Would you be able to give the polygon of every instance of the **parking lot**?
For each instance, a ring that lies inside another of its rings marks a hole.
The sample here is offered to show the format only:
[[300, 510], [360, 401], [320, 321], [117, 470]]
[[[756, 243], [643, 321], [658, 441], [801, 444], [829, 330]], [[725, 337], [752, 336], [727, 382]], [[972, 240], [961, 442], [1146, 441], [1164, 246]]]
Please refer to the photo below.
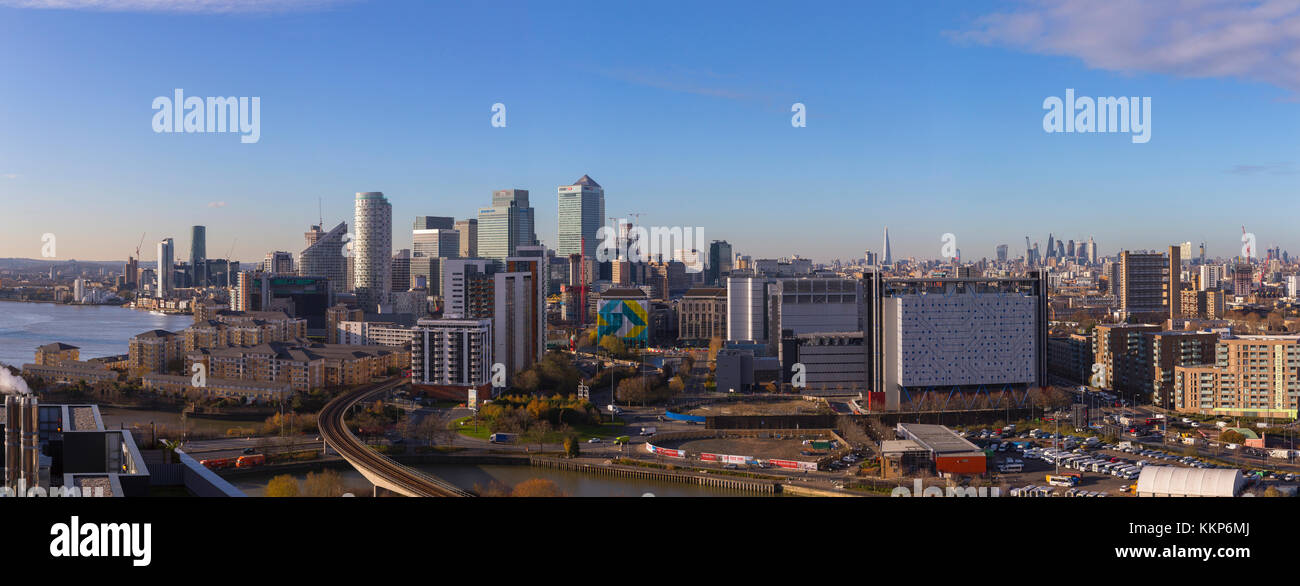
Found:
[[[1035, 430], [1018, 434], [1008, 433], [1006, 439], [990, 431], [970, 434], [970, 439], [993, 453], [992, 469], [998, 470], [994, 477], [995, 482], [1019, 493], [1028, 492], [1036, 496], [1114, 496], [1129, 495], [1142, 468], [1150, 465], [1203, 468], [1222, 468], [1226, 467], [1199, 458], [1157, 449], [1135, 442], [1105, 443], [1094, 437], [1083, 437]], [[1242, 469], [1243, 473], [1253, 480], [1292, 482], [1296, 480], [1296, 475]], [[1055, 486], [1049, 480], [1049, 476], [1054, 477]]]

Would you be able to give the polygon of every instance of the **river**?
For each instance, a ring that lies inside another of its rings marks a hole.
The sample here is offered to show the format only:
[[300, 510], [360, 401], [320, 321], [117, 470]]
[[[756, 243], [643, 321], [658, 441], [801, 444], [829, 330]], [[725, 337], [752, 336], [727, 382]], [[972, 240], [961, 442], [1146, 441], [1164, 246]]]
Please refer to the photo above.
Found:
[[162, 316], [118, 306], [77, 305], [13, 302], [0, 302], [0, 362], [17, 367], [33, 362], [35, 350], [38, 346], [54, 342], [61, 342], [79, 347], [81, 360], [127, 353], [130, 337], [154, 329], [178, 331], [192, 324], [191, 316]]
[[[553, 481], [566, 496], [579, 497], [643, 497], [648, 493], [658, 497], [731, 497], [758, 496], [751, 493], [687, 484], [588, 474], [522, 465], [420, 465], [415, 468], [437, 476], [467, 490], [486, 487], [495, 482], [512, 487], [528, 479], [541, 478]], [[231, 480], [233, 484], [250, 496], [263, 496], [267, 483], [274, 474], [241, 477]], [[337, 468], [346, 487], [364, 487], [367, 491], [371, 490], [369, 482], [351, 467]], [[306, 472], [291, 474], [301, 482], [305, 477]]]

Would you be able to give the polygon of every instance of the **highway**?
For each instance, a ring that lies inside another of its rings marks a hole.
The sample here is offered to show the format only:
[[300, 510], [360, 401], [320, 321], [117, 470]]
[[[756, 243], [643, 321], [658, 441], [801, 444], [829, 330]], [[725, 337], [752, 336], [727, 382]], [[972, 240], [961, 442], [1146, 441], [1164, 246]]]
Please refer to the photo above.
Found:
[[443, 480], [400, 464], [368, 447], [356, 437], [346, 425], [344, 420], [347, 412], [354, 404], [370, 396], [396, 388], [406, 382], [404, 378], [395, 377], [344, 393], [327, 404], [319, 413], [318, 422], [321, 436], [325, 442], [375, 485], [406, 496], [449, 497], [470, 497], [472, 493]]

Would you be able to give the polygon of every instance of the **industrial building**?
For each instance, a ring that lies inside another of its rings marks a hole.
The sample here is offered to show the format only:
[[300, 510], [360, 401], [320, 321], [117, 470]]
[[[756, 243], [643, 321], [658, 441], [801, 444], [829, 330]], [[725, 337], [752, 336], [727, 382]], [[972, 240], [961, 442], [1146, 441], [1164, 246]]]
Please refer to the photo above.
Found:
[[869, 271], [863, 277], [863, 348], [866, 382], [873, 391], [884, 393], [886, 410], [897, 411], [902, 404], [920, 401], [933, 390], [949, 396], [959, 393], [998, 393], [1044, 386], [1047, 375], [1047, 282], [1043, 271], [1033, 271], [1025, 278], [883, 278], [878, 271]]
[[4, 438], [4, 491], [12, 495], [20, 491], [26, 496], [56, 492], [63, 495], [74, 495], [116, 497], [149, 495], [150, 473], [130, 432], [126, 430], [105, 429], [97, 405], [40, 404], [34, 395], [5, 395], [4, 408], [0, 413], [0, 429]]
[[913, 466], [920, 461], [937, 473], [947, 475], [983, 475], [987, 469], [986, 455], [979, 447], [942, 425], [899, 423], [894, 430], [899, 441], [891, 442], [889, 446], [882, 445], [882, 454], [886, 454], [886, 461], [892, 454], [897, 461], [907, 466], [910, 461]]

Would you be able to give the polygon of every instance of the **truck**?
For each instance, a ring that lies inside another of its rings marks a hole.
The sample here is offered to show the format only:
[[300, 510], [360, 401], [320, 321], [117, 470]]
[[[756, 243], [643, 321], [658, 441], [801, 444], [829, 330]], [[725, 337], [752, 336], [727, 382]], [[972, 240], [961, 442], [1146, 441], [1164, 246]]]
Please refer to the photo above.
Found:
[[1133, 442], [1125, 440], [1118, 443], [1118, 447], [1122, 450], [1123, 449], [1128, 449], [1133, 447]]
[[1289, 459], [1292, 455], [1293, 450], [1283, 449], [1273, 449], [1269, 451], [1269, 456], [1274, 458], [1283, 459]]
[[642, 427], [640, 430], [640, 436], [650, 436], [656, 433], [656, 427]]
[[504, 433], [494, 433], [489, 436], [489, 441], [492, 443], [511, 443], [514, 439], [514, 434]]
[[1123, 415], [1118, 418], [1119, 424], [1123, 426], [1132, 426], [1136, 424], [1138, 420], [1134, 417]]

